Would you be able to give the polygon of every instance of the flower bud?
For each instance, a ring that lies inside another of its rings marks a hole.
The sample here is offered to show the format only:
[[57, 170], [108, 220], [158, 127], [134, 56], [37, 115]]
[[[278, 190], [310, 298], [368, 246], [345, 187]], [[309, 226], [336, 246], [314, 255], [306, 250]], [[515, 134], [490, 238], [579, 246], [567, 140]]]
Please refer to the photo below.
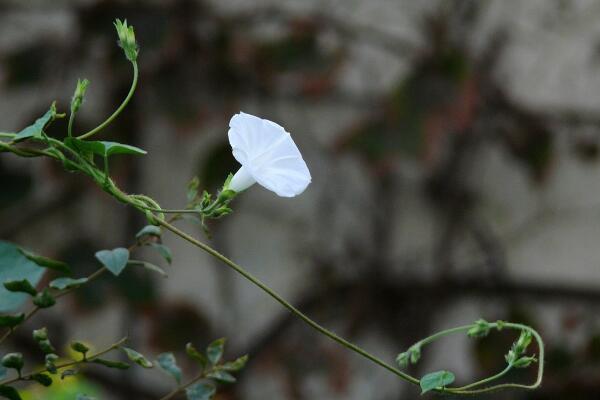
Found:
[[77, 85], [71, 103], [71, 113], [73, 114], [77, 112], [83, 102], [86, 91], [89, 84], [89, 80], [85, 79], [82, 80], [78, 79]]
[[136, 42], [135, 35], [133, 27], [127, 25], [127, 21], [122, 21], [117, 18], [114, 24], [119, 38], [118, 44], [123, 50], [126, 56], [129, 61], [134, 62], [137, 60], [138, 52], [138, 47]]

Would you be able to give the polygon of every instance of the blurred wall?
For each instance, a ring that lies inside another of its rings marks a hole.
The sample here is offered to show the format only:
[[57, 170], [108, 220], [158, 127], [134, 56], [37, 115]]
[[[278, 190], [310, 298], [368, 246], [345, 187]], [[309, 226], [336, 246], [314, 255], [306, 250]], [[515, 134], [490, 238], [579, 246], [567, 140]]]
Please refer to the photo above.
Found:
[[[115, 43], [112, 19], [125, 17], [135, 26], [140, 48], [140, 88], [127, 110], [102, 136], [136, 145], [149, 151], [145, 158], [120, 158], [111, 168], [116, 179], [126, 191], [148, 193], [166, 207], [176, 208], [185, 203], [185, 184], [195, 175], [212, 191], [236, 168], [226, 138], [229, 118], [240, 110], [276, 121], [292, 133], [312, 172], [313, 182], [304, 195], [288, 201], [255, 186], [233, 203], [235, 213], [212, 225], [212, 243], [320, 321], [390, 361], [414, 341], [440, 328], [469, 323], [480, 317], [532, 323], [544, 333], [549, 345], [547, 385], [536, 393], [497, 394], [498, 399], [598, 398], [600, 269], [599, 260], [600, 166], [598, 159], [600, 112], [598, 1], [244, 1], [48, 1], [0, 2], [0, 129], [15, 132], [30, 123], [56, 99], [60, 109], [66, 110], [77, 78], [89, 78], [92, 84], [75, 128], [82, 132], [107, 116], [128, 90], [131, 71]], [[183, 348], [187, 340], [202, 344], [219, 336], [229, 336], [232, 355], [248, 350], [252, 361], [237, 385], [226, 391], [223, 399], [382, 399], [417, 398], [416, 390], [309, 330], [256, 288], [209, 257], [173, 237], [165, 237], [175, 256], [166, 280], [136, 270], [117, 282], [108, 278], [61, 305], [82, 324], [65, 324], [57, 312], [42, 321], [60, 328], [66, 337], [86, 337], [95, 342], [108, 342], [126, 332], [149, 353]], [[76, 261], [82, 273], [93, 268], [93, 251], [127, 244], [145, 221], [80, 178], [47, 161], [22, 160], [5, 154], [0, 158], [2, 239], [10, 239], [43, 253]], [[512, 337], [495, 337], [477, 344], [466, 338], [453, 338], [427, 352], [416, 374], [443, 368], [456, 371], [461, 382], [500, 368]], [[145, 397], [143, 382], [168, 390], [154, 375], [132, 371], [127, 378], [92, 375], [101, 385], [121, 383], [104, 395], [122, 399]], [[181, 224], [201, 238], [199, 227], [185, 222]], [[62, 135], [65, 127], [57, 124], [50, 134]], [[531, 380], [533, 371], [521, 374]]]

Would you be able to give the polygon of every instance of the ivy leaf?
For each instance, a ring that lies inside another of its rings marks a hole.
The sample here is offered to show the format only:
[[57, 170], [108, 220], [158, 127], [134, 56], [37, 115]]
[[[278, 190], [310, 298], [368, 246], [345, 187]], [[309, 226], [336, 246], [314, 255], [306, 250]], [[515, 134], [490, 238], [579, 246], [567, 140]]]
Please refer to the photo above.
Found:
[[41, 139], [43, 138], [42, 134], [45, 127], [57, 116], [55, 103], [52, 103], [50, 109], [41, 117], [36, 120], [35, 123], [25, 128], [17, 133], [13, 140], [18, 141], [24, 140], [30, 138]]
[[31, 379], [37, 382], [46, 387], [50, 386], [53, 382], [52, 378], [47, 374], [43, 373], [38, 373], [31, 375]]
[[126, 354], [129, 359], [130, 360], [143, 367], [144, 368], [153, 368], [154, 364], [147, 359], [146, 360], [145, 356], [138, 352], [132, 349], [125, 347], [121, 347], [121, 348]]
[[26, 278], [21, 280], [15, 280], [5, 281], [3, 285], [7, 290], [11, 292], [24, 293], [31, 295], [29, 296], [34, 296], [38, 293], [36, 290]]
[[222, 370], [217, 370], [207, 374], [207, 378], [211, 378], [223, 383], [232, 383], [236, 382], [236, 378], [234, 376], [227, 372]]
[[31, 252], [23, 249], [20, 249], [24, 256], [39, 266], [45, 268], [57, 271], [63, 273], [67, 274], [71, 274], [71, 269], [66, 263], [48, 258]]
[[215, 386], [209, 383], [199, 383], [191, 386], [186, 389], [187, 400], [209, 400], [213, 399], [214, 395], [216, 394], [216, 390]]
[[[25, 256], [20, 250], [18, 246], [8, 242], [0, 241], [0, 283], [8, 281], [14, 281], [27, 279], [34, 288], [38, 284], [45, 271], [45, 270]], [[28, 294], [10, 292], [2, 285], [0, 285], [0, 313], [15, 312], [28, 298]], [[8, 326], [0, 324], [0, 326]]]
[[110, 157], [111, 155], [122, 154], [144, 155], [148, 153], [144, 150], [134, 146], [114, 142], [104, 141], [87, 141], [69, 137], [64, 140], [65, 145], [75, 150], [84, 154], [88, 153], [96, 154], [102, 157]]
[[420, 385], [422, 390], [421, 394], [428, 392], [435, 389], [442, 388], [454, 382], [455, 376], [452, 372], [443, 370], [424, 375], [420, 380]]
[[162, 244], [158, 243], [151, 243], [148, 245], [154, 248], [170, 265], [172, 262], [172, 254], [170, 249], [166, 246]]
[[144, 227], [134, 236], [138, 239], [138, 240], [146, 236], [152, 236], [161, 237], [162, 233], [160, 227], [153, 225], [148, 225]]
[[129, 258], [129, 251], [124, 248], [118, 248], [111, 250], [104, 250], [98, 251], [95, 255], [98, 260], [110, 271], [117, 276], [122, 272], [127, 265]]
[[221, 359], [224, 351], [224, 347], [226, 340], [225, 338], [221, 338], [214, 341], [208, 346], [206, 351], [208, 359], [212, 365], [216, 365]]
[[33, 304], [40, 308], [48, 308], [53, 306], [57, 303], [55, 299], [46, 288], [44, 291], [37, 294], [33, 299]]
[[108, 360], [100, 358], [96, 358], [91, 361], [94, 363], [99, 364], [109, 368], [125, 370], [131, 367], [130, 366], [130, 365], [126, 363], [118, 361]]
[[15, 316], [10, 315], [6, 315], [0, 316], [0, 327], [12, 328], [18, 325], [24, 321], [25, 315], [26, 314], [20, 313], [22, 314], [14, 315]]
[[208, 360], [206, 356], [198, 351], [193, 345], [192, 343], [187, 343], [186, 348], [186, 352], [189, 357], [199, 362], [202, 368], [206, 367], [208, 364]]
[[236, 372], [242, 369], [246, 364], [248, 360], [248, 355], [243, 355], [245, 356], [240, 357], [234, 361], [225, 363], [222, 365], [222, 369], [226, 371], [232, 372]]
[[88, 278], [82, 278], [74, 279], [66, 277], [61, 277], [63, 278], [58, 278], [50, 282], [49, 285], [52, 288], [58, 290], [64, 290], [78, 287], [84, 284], [88, 281]]
[[163, 353], [158, 356], [157, 361], [159, 367], [169, 374], [174, 377], [178, 384], [182, 383], [181, 382], [181, 377], [182, 373], [180, 368], [177, 366], [175, 356], [170, 352], [168, 353]]
[[4, 385], [0, 385], [0, 396], [10, 400], [22, 400], [17, 390], [12, 387]]

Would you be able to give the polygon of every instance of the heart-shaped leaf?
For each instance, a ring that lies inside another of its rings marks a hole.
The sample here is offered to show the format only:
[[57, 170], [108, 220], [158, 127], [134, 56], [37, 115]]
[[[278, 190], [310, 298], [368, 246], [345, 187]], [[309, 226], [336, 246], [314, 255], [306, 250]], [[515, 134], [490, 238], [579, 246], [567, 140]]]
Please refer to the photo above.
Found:
[[42, 139], [42, 133], [47, 124], [57, 116], [55, 103], [52, 103], [50, 109], [41, 117], [36, 120], [35, 123], [25, 128], [16, 134], [13, 140], [15, 141], [19, 141], [31, 138]]
[[104, 250], [98, 251], [95, 255], [98, 260], [110, 271], [115, 275], [118, 276], [124, 269], [126, 267], [129, 260], [129, 250], [122, 248], [117, 248], [112, 250]]
[[443, 370], [424, 375], [420, 380], [420, 385], [422, 390], [421, 394], [428, 392], [435, 389], [442, 388], [454, 382], [455, 376], [452, 372]]

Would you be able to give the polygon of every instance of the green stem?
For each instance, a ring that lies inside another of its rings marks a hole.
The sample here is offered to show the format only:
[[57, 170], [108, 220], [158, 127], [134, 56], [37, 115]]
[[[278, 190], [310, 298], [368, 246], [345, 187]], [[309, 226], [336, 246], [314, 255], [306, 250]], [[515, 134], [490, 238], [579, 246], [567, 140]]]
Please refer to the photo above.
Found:
[[99, 132], [111, 123], [124, 109], [127, 105], [131, 99], [135, 91], [137, 85], [139, 72], [137, 62], [132, 61], [133, 71], [133, 79], [131, 87], [128, 94], [123, 102], [112, 115], [107, 118], [104, 122], [88, 132], [77, 137], [79, 139], [86, 139], [90, 137]]
[[72, 137], [72, 135], [73, 125], [76, 113], [72, 111], [70, 114], [68, 124], [68, 137]]
[[[80, 360], [75, 360], [67, 362], [62, 364], [56, 365], [56, 369], [58, 370], [93, 361], [94, 359], [99, 357], [109, 352], [118, 348], [122, 345], [127, 341], [127, 337], [121, 339], [117, 342], [112, 344], [107, 348], [84, 359]], [[16, 382], [25, 380], [29, 380], [33, 375], [43, 373], [49, 371], [45, 368], [44, 368], [22, 375], [22, 376], [10, 379], [0, 382], [0, 386], [9, 385]]]
[[461, 387], [455, 388], [452, 389], [457, 390], [463, 390], [470, 389], [474, 387], [480, 386], [482, 385], [498, 379], [502, 377], [512, 369], [512, 365], [507, 365], [505, 369], [495, 375], [485, 378], [467, 385]]
[[203, 379], [210, 373], [215, 370], [212, 368], [206, 371], [203, 371], [186, 383], [177, 387], [167, 394], [159, 399], [160, 400], [167, 400], [171, 399], [175, 396], [183, 391], [190, 386]]
[[384, 368], [408, 382], [415, 384], [419, 384], [419, 380], [408, 374], [403, 372], [354, 344], [344, 339], [333, 332], [323, 327], [296, 308], [288, 302], [277, 293], [247, 271], [242, 267], [209, 246], [193, 237], [167, 222], [159, 219], [158, 223], [168, 230], [206, 252], [221, 261], [257, 286], [282, 305], [314, 329], [338, 343], [350, 350], [368, 359], [378, 365]]

